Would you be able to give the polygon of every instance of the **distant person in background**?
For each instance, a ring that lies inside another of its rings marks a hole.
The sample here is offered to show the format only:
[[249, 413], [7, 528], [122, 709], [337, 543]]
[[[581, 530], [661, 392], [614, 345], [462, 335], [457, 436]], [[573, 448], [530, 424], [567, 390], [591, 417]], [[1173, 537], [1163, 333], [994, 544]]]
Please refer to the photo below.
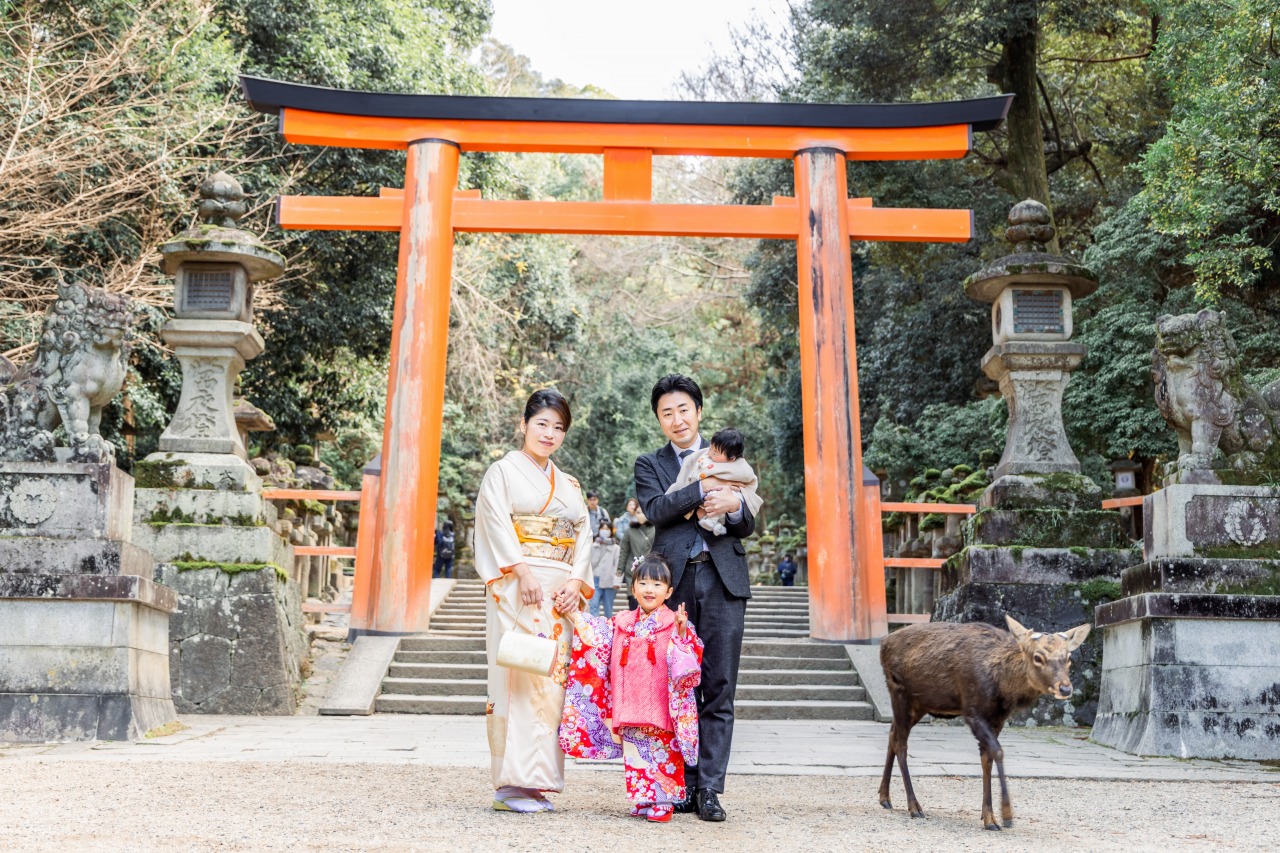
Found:
[[602, 520], [592, 546], [591, 562], [595, 586], [595, 594], [590, 601], [591, 615], [612, 618], [617, 581], [616, 574], [619, 547], [613, 536], [613, 530], [609, 520]]
[[454, 526], [452, 521], [446, 520], [442, 528], [437, 530], [434, 537], [434, 556], [433, 577], [450, 578], [455, 554], [455, 541]]
[[785, 554], [779, 563], [777, 569], [781, 581], [781, 585], [787, 587], [794, 586], [794, 581], [797, 570], [797, 566], [790, 554]]
[[632, 497], [627, 499], [624, 509], [624, 513], [617, 519], [614, 520], [615, 530], [615, 538], [621, 543], [639, 505], [636, 498]]
[[631, 594], [633, 583], [633, 565], [648, 554], [652, 550], [656, 529], [644, 514], [637, 500], [633, 498], [627, 504], [628, 509], [624, 516], [629, 522], [625, 533], [619, 536], [619, 555], [617, 565], [617, 570], [619, 577], [619, 587], [627, 591], [629, 610], [635, 610], [638, 603]]
[[590, 520], [593, 539], [597, 535], [599, 530], [601, 521], [611, 522], [611, 518], [606, 510], [600, 506], [598, 493], [594, 491], [587, 491], [586, 496], [587, 500], [588, 516]]

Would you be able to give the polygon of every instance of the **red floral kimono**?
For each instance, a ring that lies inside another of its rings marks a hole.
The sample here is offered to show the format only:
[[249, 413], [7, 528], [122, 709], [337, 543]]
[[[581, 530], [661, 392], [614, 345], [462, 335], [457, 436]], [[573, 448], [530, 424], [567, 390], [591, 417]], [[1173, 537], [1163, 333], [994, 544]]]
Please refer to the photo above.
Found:
[[[698, 721], [694, 690], [699, 683], [703, 645], [690, 624], [685, 639], [678, 639], [672, 629], [675, 615], [664, 605], [646, 616], [638, 610], [621, 613], [608, 620], [580, 613], [576, 620], [560, 736], [561, 749], [568, 756], [591, 759], [624, 758], [628, 798], [638, 805], [676, 802], [684, 798], [684, 766], [698, 762]], [[667, 705], [660, 721], [652, 715], [614, 722], [615, 707], [644, 707], [643, 696], [614, 696], [613, 691], [619, 682], [627, 692], [650, 692], [659, 686], [651, 681], [660, 672]], [[654, 641], [668, 632], [671, 636], [657, 661]]]

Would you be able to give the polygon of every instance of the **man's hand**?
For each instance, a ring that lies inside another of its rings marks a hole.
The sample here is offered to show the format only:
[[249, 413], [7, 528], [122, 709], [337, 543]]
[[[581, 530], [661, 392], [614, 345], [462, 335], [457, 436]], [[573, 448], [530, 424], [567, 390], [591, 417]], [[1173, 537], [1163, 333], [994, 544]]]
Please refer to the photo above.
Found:
[[733, 484], [717, 477], [712, 476], [699, 480], [704, 492], [710, 492], [717, 489], [729, 489], [733, 487]]
[[708, 515], [717, 515], [737, 512], [742, 505], [741, 499], [736, 492], [729, 488], [720, 488], [708, 491], [702, 505]]

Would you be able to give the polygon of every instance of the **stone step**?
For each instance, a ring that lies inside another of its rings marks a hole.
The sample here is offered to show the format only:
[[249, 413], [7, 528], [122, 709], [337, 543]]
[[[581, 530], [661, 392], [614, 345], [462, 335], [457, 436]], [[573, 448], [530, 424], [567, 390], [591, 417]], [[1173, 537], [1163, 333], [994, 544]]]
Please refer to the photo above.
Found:
[[486, 696], [456, 695], [426, 696], [415, 695], [383, 694], [376, 700], [375, 711], [380, 713], [434, 714], [445, 715], [484, 715], [487, 702]]
[[746, 655], [767, 656], [785, 656], [829, 658], [847, 663], [849, 659], [844, 647], [838, 644], [796, 641], [786, 641], [748, 640], [743, 643], [742, 653]]
[[487, 660], [486, 653], [482, 651], [440, 651], [398, 651], [394, 659], [395, 663], [427, 663], [450, 664], [485, 664]]
[[486, 635], [484, 630], [461, 629], [451, 630], [433, 630], [431, 635], [443, 638], [466, 639], [478, 639], [483, 640]]
[[740, 670], [814, 670], [852, 669], [852, 663], [846, 660], [843, 667], [838, 660], [831, 659], [744, 655], [741, 659]]
[[869, 720], [874, 718], [874, 711], [870, 703], [859, 701], [823, 701], [809, 700], [787, 701], [765, 700], [737, 700], [734, 704], [736, 720]]
[[744, 685], [820, 685], [843, 686], [860, 686], [860, 680], [857, 672], [851, 669], [845, 670], [773, 670], [740, 670], [738, 681], [740, 690]]
[[736, 693], [735, 708], [740, 701], [818, 701], [863, 702], [866, 698], [865, 689], [860, 686], [815, 684], [753, 685], [739, 684]]
[[399, 651], [468, 650], [472, 651], [485, 649], [485, 639], [462, 639], [450, 637], [443, 637], [427, 636], [425, 637], [406, 637], [400, 640]]
[[754, 629], [748, 628], [745, 632], [744, 636], [748, 639], [783, 638], [798, 638], [807, 637], [811, 634], [808, 629], [799, 629], [791, 630], [774, 628], [762, 629]]
[[387, 673], [388, 678], [407, 679], [427, 678], [444, 679], [461, 679], [485, 681], [487, 677], [487, 664], [441, 664], [401, 663], [393, 661]]
[[383, 681], [383, 695], [420, 696], [484, 696], [487, 692], [487, 681], [476, 679], [440, 679], [387, 677]]

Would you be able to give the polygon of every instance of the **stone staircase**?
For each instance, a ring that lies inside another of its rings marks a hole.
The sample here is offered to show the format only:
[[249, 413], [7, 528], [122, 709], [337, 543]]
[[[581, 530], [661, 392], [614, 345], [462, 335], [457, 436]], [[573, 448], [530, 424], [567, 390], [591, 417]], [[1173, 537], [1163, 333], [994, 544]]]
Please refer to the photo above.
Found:
[[[748, 604], [745, 637], [735, 706], [737, 719], [873, 719], [873, 712], [851, 660], [841, 645], [808, 641], [808, 597], [806, 588], [756, 587]], [[483, 585], [477, 580], [459, 580], [431, 620], [431, 631], [425, 636], [402, 639], [375, 706], [380, 713], [450, 714], [484, 714], [486, 702], [486, 668]]]

